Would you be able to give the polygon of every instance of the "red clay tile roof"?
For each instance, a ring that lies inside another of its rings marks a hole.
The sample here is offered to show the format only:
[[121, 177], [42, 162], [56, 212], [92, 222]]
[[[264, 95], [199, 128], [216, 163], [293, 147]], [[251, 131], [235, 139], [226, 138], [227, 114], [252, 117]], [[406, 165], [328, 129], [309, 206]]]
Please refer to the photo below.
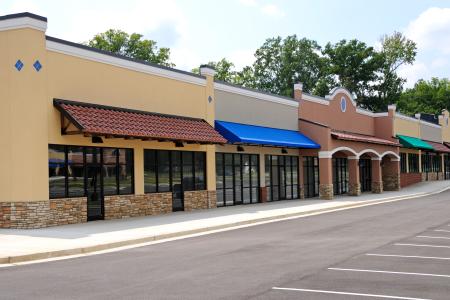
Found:
[[379, 138], [372, 136], [363, 135], [354, 133], [343, 132], [337, 131], [332, 131], [331, 134], [334, 138], [342, 140], [354, 141], [358, 142], [362, 142], [392, 146], [400, 146], [400, 144], [396, 142], [391, 141], [384, 139]]
[[91, 104], [65, 100], [55, 99], [53, 105], [78, 128], [82, 133], [94, 135], [121, 137], [130, 137], [147, 139], [178, 141], [211, 144], [222, 144], [228, 142], [208, 123], [202, 119], [160, 114], [114, 107]]
[[450, 153], [450, 149], [445, 145], [440, 143], [429, 141], [425, 141], [433, 147], [436, 152], [439, 152]]

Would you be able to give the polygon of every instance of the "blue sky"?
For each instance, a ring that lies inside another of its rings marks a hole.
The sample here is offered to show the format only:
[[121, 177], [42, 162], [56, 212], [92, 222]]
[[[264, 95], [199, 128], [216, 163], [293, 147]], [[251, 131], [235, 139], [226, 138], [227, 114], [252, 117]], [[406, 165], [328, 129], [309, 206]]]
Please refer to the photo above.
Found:
[[76, 1], [36, 0], [2, 0], [0, 7], [0, 15], [28, 11], [48, 17], [48, 35], [76, 42], [86, 41], [95, 34], [111, 28], [122, 29], [126, 31], [143, 33], [146, 37], [157, 41], [160, 46], [170, 47], [172, 51], [172, 60], [179, 69], [189, 70], [203, 63], [225, 57], [233, 61], [238, 69], [253, 62], [253, 52], [268, 38], [280, 35], [284, 37], [291, 34], [316, 40], [322, 45], [329, 41], [336, 42], [342, 39], [358, 39], [376, 47], [381, 35], [400, 31], [417, 42], [419, 51], [415, 64], [400, 70], [402, 76], [407, 77], [409, 87], [419, 78], [429, 79], [433, 76], [449, 77], [450, 55], [450, 0], [375, 0], [371, 1], [357, 0], [227, 0], [169, 0], [153, 1], [137, 0], [117, 1], [113, 0], [105, 1], [80, 0]]

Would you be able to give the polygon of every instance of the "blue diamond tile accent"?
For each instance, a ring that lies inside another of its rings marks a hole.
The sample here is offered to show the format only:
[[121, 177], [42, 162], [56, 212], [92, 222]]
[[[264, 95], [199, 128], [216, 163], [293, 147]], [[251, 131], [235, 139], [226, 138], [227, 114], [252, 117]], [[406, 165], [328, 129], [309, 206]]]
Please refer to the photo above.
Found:
[[34, 64], [33, 65], [33, 66], [36, 70], [38, 73], [42, 68], [42, 66], [40, 62], [38, 61], [40, 60], [36, 60]]
[[22, 61], [19, 59], [18, 59], [14, 66], [15, 66], [15, 67], [18, 71], [22, 71], [20, 70], [22, 69], [24, 65]]

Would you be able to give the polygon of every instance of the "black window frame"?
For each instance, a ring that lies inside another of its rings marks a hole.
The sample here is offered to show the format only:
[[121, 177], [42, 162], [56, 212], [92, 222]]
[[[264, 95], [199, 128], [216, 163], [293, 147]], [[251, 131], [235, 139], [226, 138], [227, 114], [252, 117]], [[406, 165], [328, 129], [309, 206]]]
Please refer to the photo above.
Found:
[[333, 182], [333, 195], [340, 195], [348, 193], [349, 189], [349, 178], [348, 159], [341, 157], [333, 157], [332, 160]]
[[[202, 151], [189, 151], [175, 150], [153, 149], [144, 149], [144, 192], [145, 194], [174, 192], [173, 183], [175, 174], [174, 173], [174, 156], [179, 154], [180, 156], [179, 174], [181, 182], [181, 191], [192, 191], [207, 190], [207, 183], [206, 152]], [[169, 188], [168, 192], [167, 190], [160, 191], [160, 185], [159, 158], [162, 152], [168, 152], [168, 160]], [[155, 191], [148, 191], [146, 183], [146, 162], [147, 164], [146, 153], [154, 153], [154, 158], [153, 165], [155, 168]], [[184, 164], [184, 160], [183, 156], [187, 156], [191, 156], [192, 177], [193, 179], [191, 188], [186, 189], [184, 185], [185, 176], [184, 175], [184, 167], [188, 166], [188, 164]], [[200, 173], [201, 169], [203, 173], [203, 182], [201, 186], [198, 185], [196, 173]], [[203, 156], [202, 162], [203, 160], [202, 166], [199, 168], [197, 167], [201, 166], [196, 164], [196, 160], [199, 155]]]
[[[300, 157], [293, 155], [281, 155], [265, 154], [265, 169], [266, 173], [265, 177], [267, 192], [267, 200], [268, 202], [284, 200], [294, 200], [300, 198], [300, 172], [299, 168], [300, 162]], [[287, 184], [286, 161], [289, 160], [291, 165], [291, 184], [289, 185]], [[278, 184], [274, 185], [273, 175], [275, 171], [276, 175], [277, 173]], [[291, 190], [290, 197], [286, 196], [288, 195], [287, 190], [289, 186]], [[284, 186], [280, 182], [283, 177], [284, 179]], [[294, 173], [296, 173], [296, 183], [294, 180]], [[296, 168], [294, 168], [294, 161], [296, 161]], [[273, 161], [276, 156], [276, 162]], [[269, 174], [269, 178], [267, 178], [267, 174]]]
[[[222, 180], [223, 183], [221, 188], [216, 187], [216, 194], [222, 196], [217, 198], [217, 207], [254, 204], [260, 202], [260, 171], [259, 154], [247, 153], [236, 153], [216, 152], [216, 179], [219, 175], [218, 171], [220, 167]], [[232, 183], [230, 188], [226, 183], [227, 171], [227, 167], [231, 167]], [[244, 168], [249, 167], [249, 177], [248, 186], [245, 186], [244, 181]], [[249, 202], [245, 202], [244, 192], [248, 188], [250, 197]], [[256, 174], [252, 175], [252, 168], [256, 166]], [[240, 201], [237, 201], [237, 190], [241, 191], [239, 197]], [[244, 161], [244, 157], [248, 156], [248, 166]], [[255, 187], [253, 177], [257, 177], [256, 186]], [[228, 199], [227, 195], [232, 195], [232, 202]], [[236, 185], [236, 180], [238, 180], [238, 188]], [[256, 165], [252, 162], [256, 160]]]
[[419, 154], [415, 153], [408, 153], [408, 172], [411, 173], [418, 173], [420, 172], [419, 165]]
[[407, 173], [407, 153], [400, 153], [400, 167], [401, 173]]
[[318, 197], [319, 195], [320, 174], [319, 171], [319, 158], [316, 156], [303, 156], [303, 177], [304, 197], [307, 198]]
[[[116, 193], [105, 195], [108, 196], [127, 195], [131, 195], [135, 193], [134, 154], [134, 148], [118, 147], [109, 147], [87, 146], [71, 145], [49, 144], [48, 146], [49, 152], [51, 147], [63, 147], [64, 151], [65, 187], [64, 196], [51, 197], [50, 174], [48, 174], [49, 180], [49, 199], [59, 199], [70, 198], [87, 197], [87, 166], [93, 163], [87, 162], [86, 153], [88, 149], [100, 149], [99, 158], [100, 156], [100, 161], [95, 162], [103, 169], [103, 155], [104, 149], [112, 149], [116, 150], [116, 159], [115, 169], [116, 183]], [[83, 170], [83, 194], [79, 195], [70, 195], [69, 186], [69, 176], [68, 167], [69, 169], [68, 155], [69, 149], [78, 147], [82, 149], [83, 162], [81, 163], [72, 164], [75, 165], [82, 166]], [[129, 193], [120, 193], [119, 166], [119, 150], [125, 150], [130, 152], [130, 160], [131, 190]], [[100, 179], [101, 184], [101, 194], [104, 195], [103, 174], [103, 172]]]

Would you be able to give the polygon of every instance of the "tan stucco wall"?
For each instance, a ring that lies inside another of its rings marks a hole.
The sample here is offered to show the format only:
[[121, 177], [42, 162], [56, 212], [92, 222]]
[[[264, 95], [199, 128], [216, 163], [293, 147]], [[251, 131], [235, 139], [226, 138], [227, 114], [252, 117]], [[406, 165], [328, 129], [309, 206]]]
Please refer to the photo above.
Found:
[[442, 131], [440, 127], [439, 128], [430, 124], [422, 123], [420, 124], [421, 130], [420, 128], [421, 135], [421, 139], [429, 141], [433, 141], [439, 143], [443, 142], [442, 141]]
[[278, 128], [292, 130], [298, 130], [298, 125], [297, 121], [298, 117], [298, 108], [293, 106], [268, 101], [238, 94], [215, 89], [216, 105], [216, 116], [217, 120], [241, 123], [255, 125]]
[[450, 142], [450, 126], [448, 125], [449, 123], [449, 113], [446, 109], [442, 112], [442, 116], [439, 120], [439, 122], [442, 127], [442, 132], [441, 130], [442, 136], [442, 140], [445, 142]]
[[[91, 139], [80, 135], [70, 136], [62, 136], [60, 132], [60, 115], [53, 106], [53, 98], [57, 98], [162, 113], [200, 118], [207, 120], [210, 124], [214, 124], [214, 101], [209, 104], [208, 96], [214, 97], [213, 80], [208, 76], [201, 85], [131, 70], [47, 50], [44, 32], [31, 29], [0, 31], [0, 93], [0, 136], [0, 163], [8, 172], [0, 172], [0, 201], [27, 201], [48, 200], [48, 144], [66, 144], [70, 145], [133, 148], [135, 157], [135, 192], [140, 195], [144, 192], [143, 169], [143, 148], [155, 149], [207, 151], [207, 177], [208, 189], [215, 190], [215, 146], [186, 145], [182, 148], [175, 148], [173, 143], [144, 142], [139, 140], [105, 139], [103, 144], [91, 144]], [[19, 73], [14, 67], [15, 61], [20, 58], [26, 66]], [[37, 58], [43, 66], [41, 72], [36, 72], [32, 65]]]
[[396, 135], [404, 135], [414, 137], [421, 138], [420, 125], [418, 121], [416, 120], [406, 120], [397, 116], [395, 116], [394, 121], [394, 131]]
[[[0, 164], [2, 168], [0, 175], [0, 201], [11, 201], [44, 200], [48, 199], [48, 143], [46, 93], [46, 80], [47, 74], [45, 43], [45, 37], [42, 31], [31, 29], [16, 29], [18, 30], [0, 31], [0, 152]], [[44, 67], [40, 72], [36, 72], [32, 65], [38, 58]], [[24, 63], [24, 67], [20, 72], [15, 69], [14, 65], [19, 58]]]

